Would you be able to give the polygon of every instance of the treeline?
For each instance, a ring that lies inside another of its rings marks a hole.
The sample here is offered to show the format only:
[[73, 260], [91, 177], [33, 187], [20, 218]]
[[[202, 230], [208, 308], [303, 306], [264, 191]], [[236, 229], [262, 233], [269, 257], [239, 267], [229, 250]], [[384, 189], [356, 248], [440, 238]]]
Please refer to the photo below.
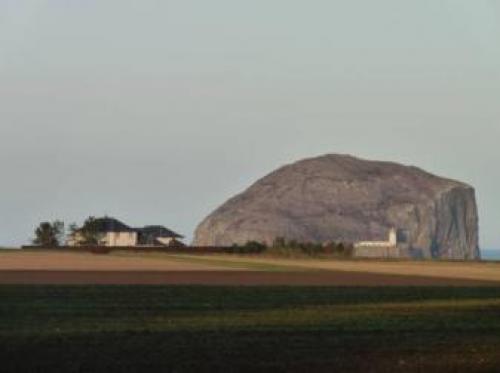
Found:
[[[348, 258], [353, 256], [353, 248], [352, 244], [341, 243], [337, 242], [329, 242], [324, 244], [311, 242], [300, 242], [296, 240], [287, 240], [282, 237], [278, 237], [273, 241], [272, 245], [267, 245], [263, 243], [255, 241], [249, 241], [243, 245], [234, 244], [232, 247], [221, 248], [225, 253], [242, 254], [262, 254], [266, 253], [272, 255], [290, 257], [307, 257], [328, 256], [343, 257]], [[65, 229], [65, 225], [62, 221], [46, 222], [42, 222], [35, 230], [35, 237], [33, 240], [33, 244], [40, 247], [59, 247], [64, 245], [67, 238], [78, 233], [80, 242], [84, 242], [83, 246], [98, 246], [100, 235], [96, 218], [92, 217], [87, 218], [81, 227], [74, 224], [69, 225], [68, 229]], [[184, 249], [188, 251], [189, 247]]]
[[47, 221], [41, 222], [34, 232], [34, 238], [32, 242], [34, 245], [42, 247], [56, 247], [63, 246], [68, 238], [78, 232], [80, 237], [79, 241], [82, 245], [93, 246], [97, 246], [101, 235], [99, 232], [98, 219], [90, 215], [84, 222], [82, 226], [79, 226], [75, 223], [69, 225], [67, 229], [63, 221], [58, 220], [51, 222]]
[[344, 243], [330, 242], [324, 244], [311, 242], [300, 242], [296, 240], [287, 240], [282, 237], [277, 237], [270, 246], [260, 242], [254, 241], [248, 241], [246, 244], [242, 245], [235, 244], [227, 249], [227, 252], [233, 253], [250, 254], [256, 254], [267, 253], [274, 255], [291, 257], [298, 256], [307, 256], [311, 257], [324, 255], [349, 258], [353, 256], [353, 245]]

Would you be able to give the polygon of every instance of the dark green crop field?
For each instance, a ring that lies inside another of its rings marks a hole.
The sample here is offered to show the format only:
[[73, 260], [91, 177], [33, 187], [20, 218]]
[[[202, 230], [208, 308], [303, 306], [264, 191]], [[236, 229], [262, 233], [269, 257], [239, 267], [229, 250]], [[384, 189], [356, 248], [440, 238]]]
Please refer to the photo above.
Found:
[[242, 287], [150, 286], [0, 286], [0, 372], [51, 371], [55, 372], [172, 371], [179, 372], [222, 371], [226, 372], [265, 371], [279, 372], [388, 371], [500, 371], [500, 288], [412, 288]]

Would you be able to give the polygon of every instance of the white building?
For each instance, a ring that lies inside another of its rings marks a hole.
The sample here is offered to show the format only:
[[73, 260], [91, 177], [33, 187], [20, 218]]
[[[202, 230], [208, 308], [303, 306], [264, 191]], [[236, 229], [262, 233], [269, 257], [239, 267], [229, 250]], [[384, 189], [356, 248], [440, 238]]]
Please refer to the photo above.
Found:
[[354, 247], [396, 247], [398, 243], [397, 232], [396, 228], [391, 228], [389, 232], [389, 234], [388, 241], [362, 241], [355, 243]]
[[398, 234], [397, 229], [391, 228], [389, 232], [388, 239], [387, 241], [361, 241], [354, 244], [354, 251], [353, 255], [356, 257], [375, 258], [389, 258], [400, 257], [400, 251], [398, 247]]

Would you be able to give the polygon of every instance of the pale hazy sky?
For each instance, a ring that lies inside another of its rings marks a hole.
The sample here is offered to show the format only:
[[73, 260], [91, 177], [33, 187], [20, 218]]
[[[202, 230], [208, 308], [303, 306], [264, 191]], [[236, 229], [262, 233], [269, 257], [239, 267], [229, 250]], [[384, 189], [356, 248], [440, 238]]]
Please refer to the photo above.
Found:
[[133, 225], [164, 224], [190, 237], [197, 223], [218, 205], [276, 167], [306, 157], [330, 153], [348, 153], [366, 158], [398, 161], [470, 183], [476, 188], [480, 211], [481, 247], [500, 249], [500, 1], [494, 0], [308, 0], [216, 0], [140, 1], [0, 0], [0, 246], [27, 243], [37, 222], [57, 218], [79, 222], [88, 215], [111, 214]]

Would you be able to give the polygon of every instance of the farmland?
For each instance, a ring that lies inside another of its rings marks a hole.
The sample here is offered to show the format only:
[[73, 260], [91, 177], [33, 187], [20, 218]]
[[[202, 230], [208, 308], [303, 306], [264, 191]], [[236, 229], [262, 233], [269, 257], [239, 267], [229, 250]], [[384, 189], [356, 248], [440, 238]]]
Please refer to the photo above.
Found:
[[106, 255], [98, 255], [85, 252], [0, 250], [0, 284], [86, 284], [189, 285], [301, 285], [336, 286], [485, 286], [500, 285], [500, 263], [489, 262], [395, 261], [316, 259], [308, 258], [288, 259], [255, 255], [202, 255], [118, 252]]
[[119, 252], [107, 255], [50, 251], [7, 251], [0, 251], [0, 356], [3, 372], [43, 371], [98, 372], [123, 371], [268, 371], [279, 372], [326, 371], [497, 371], [500, 367], [500, 265], [493, 263], [366, 261], [319, 259], [287, 259], [257, 256], [146, 254]]
[[249, 371], [303, 371], [307, 368], [317, 371], [350, 370], [390, 371], [404, 368], [408, 371], [496, 370], [500, 365], [500, 287], [464, 288], [417, 287], [364, 288], [348, 287], [210, 287], [188, 286], [9, 286], [0, 286], [0, 355], [3, 371], [99, 371], [151, 369], [165, 371]]

